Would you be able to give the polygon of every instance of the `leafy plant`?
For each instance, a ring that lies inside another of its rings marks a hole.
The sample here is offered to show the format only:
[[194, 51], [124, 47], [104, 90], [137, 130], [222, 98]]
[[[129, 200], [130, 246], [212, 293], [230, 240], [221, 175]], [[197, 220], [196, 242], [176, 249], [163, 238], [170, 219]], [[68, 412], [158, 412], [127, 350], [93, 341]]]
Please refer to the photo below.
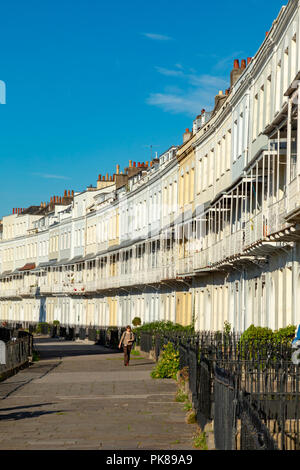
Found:
[[197, 448], [201, 450], [208, 450], [208, 448], [206, 438], [206, 433], [204, 432], [199, 432], [194, 438], [193, 443], [195, 448]]
[[195, 424], [197, 422], [196, 415], [195, 411], [191, 410], [187, 415], [186, 420], [187, 424]]
[[151, 375], [152, 378], [171, 378], [176, 380], [177, 373], [179, 369], [179, 352], [175, 350], [173, 344], [170, 342], [163, 346], [162, 354], [155, 368], [152, 370]]
[[274, 332], [274, 338], [275, 342], [280, 344], [285, 343], [290, 345], [295, 336], [296, 328], [297, 327], [293, 325], [289, 325], [289, 326], [280, 329]]
[[47, 332], [49, 332], [50, 326], [47, 322], [40, 322], [39, 324], [38, 322], [36, 329], [36, 333], [41, 333], [43, 331], [47, 330]]
[[141, 325], [141, 318], [139, 317], [134, 317], [133, 321], [132, 319], [132, 324], [136, 327]]
[[224, 333], [225, 335], [229, 335], [231, 332], [231, 328], [232, 328], [230, 323], [227, 321], [225, 321], [224, 324]]
[[146, 323], [133, 329], [133, 331], [138, 339], [139, 339], [142, 332], [150, 333], [154, 335], [157, 334], [161, 334], [177, 332], [181, 332], [185, 334], [194, 334], [194, 326], [192, 325], [184, 326], [180, 324], [169, 321], [153, 321], [155, 322]]
[[184, 406], [183, 409], [186, 411], [191, 411], [192, 409], [192, 404], [188, 401], [187, 401]]

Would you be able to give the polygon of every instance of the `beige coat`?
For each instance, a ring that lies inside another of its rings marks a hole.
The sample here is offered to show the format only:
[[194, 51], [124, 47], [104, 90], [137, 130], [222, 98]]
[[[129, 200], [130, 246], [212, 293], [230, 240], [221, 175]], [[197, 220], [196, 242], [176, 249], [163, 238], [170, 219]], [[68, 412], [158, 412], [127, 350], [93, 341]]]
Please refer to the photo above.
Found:
[[124, 331], [122, 335], [120, 340], [120, 344], [123, 344], [123, 346], [132, 345], [133, 341], [134, 341], [135, 337], [134, 333], [131, 330], [128, 334], [127, 331]]

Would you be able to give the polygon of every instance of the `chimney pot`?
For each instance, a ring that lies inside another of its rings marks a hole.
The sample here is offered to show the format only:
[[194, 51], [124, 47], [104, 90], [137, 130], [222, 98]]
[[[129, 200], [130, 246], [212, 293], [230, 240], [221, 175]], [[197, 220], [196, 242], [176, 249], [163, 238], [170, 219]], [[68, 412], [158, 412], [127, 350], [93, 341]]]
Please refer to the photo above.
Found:
[[116, 174], [119, 174], [120, 172], [120, 166], [118, 163], [116, 166]]
[[133, 162], [133, 167], [136, 167], [136, 162]]
[[132, 160], [129, 160], [129, 167], [132, 167]]
[[67, 197], [67, 190], [64, 190], [64, 197]]
[[188, 133], [189, 133], [189, 128], [186, 128], [185, 132]]
[[74, 191], [73, 189], [71, 193], [72, 197], [74, 197]]
[[237, 69], [239, 68], [239, 61], [240, 60], [236, 59], [234, 61], [234, 68]]
[[202, 109], [201, 112], [201, 114], [204, 114], [205, 113], [205, 109]]
[[253, 58], [249, 57], [247, 59], [247, 65], [249, 65], [252, 59]]
[[243, 59], [241, 62], [241, 68], [244, 69], [246, 68], [246, 60]]
[[98, 177], [98, 181], [101, 181], [101, 174], [99, 174]]
[[70, 190], [68, 190], [68, 197], [70, 197]]

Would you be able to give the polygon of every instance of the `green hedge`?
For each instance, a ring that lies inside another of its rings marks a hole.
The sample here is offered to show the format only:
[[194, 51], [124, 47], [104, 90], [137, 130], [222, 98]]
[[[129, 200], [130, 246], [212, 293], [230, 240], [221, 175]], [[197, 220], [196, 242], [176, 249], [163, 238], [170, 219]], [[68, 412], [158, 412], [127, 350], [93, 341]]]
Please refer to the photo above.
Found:
[[262, 343], [285, 344], [290, 345], [295, 336], [296, 326], [290, 325], [284, 328], [274, 331], [272, 329], [265, 327], [258, 327], [251, 325], [242, 335], [240, 339], [240, 344], [247, 344], [250, 346], [260, 345], [258, 344]]
[[175, 350], [173, 344], [169, 342], [168, 344], [164, 345], [161, 356], [157, 364], [151, 373], [151, 378], [171, 378], [176, 380], [177, 374], [179, 370], [179, 352]]
[[184, 332], [192, 334], [194, 333], [194, 325], [183, 326], [180, 324], [169, 321], [156, 321], [154, 322], [146, 323], [133, 329], [133, 333], [134, 332], [138, 338], [142, 332], [148, 332], [153, 334], [162, 333], [170, 333], [178, 331], [179, 332]]

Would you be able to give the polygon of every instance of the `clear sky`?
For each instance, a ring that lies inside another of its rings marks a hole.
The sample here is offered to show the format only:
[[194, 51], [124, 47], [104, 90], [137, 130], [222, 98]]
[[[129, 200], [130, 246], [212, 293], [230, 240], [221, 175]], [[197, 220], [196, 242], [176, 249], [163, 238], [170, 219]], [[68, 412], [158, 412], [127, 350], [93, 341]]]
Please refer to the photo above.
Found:
[[189, 3], [177, 0], [115, 0], [111, 2], [100, 0], [11, 0], [1, 4], [0, 27], [0, 78], [6, 85], [6, 104], [0, 104], [0, 218], [12, 212], [13, 207], [26, 207], [49, 201], [52, 195], [62, 195], [65, 189], [81, 191], [91, 184], [95, 186], [98, 174], [113, 173], [118, 162], [123, 170], [130, 159], [136, 162], [150, 160], [150, 144], [159, 155], [171, 146], [182, 143], [182, 135], [202, 108], [211, 109], [217, 92], [229, 87], [229, 76], [235, 58], [245, 59], [254, 55], [286, 0], [248, 0], [244, 2], [234, 0], [206, 2], [199, 0]]

